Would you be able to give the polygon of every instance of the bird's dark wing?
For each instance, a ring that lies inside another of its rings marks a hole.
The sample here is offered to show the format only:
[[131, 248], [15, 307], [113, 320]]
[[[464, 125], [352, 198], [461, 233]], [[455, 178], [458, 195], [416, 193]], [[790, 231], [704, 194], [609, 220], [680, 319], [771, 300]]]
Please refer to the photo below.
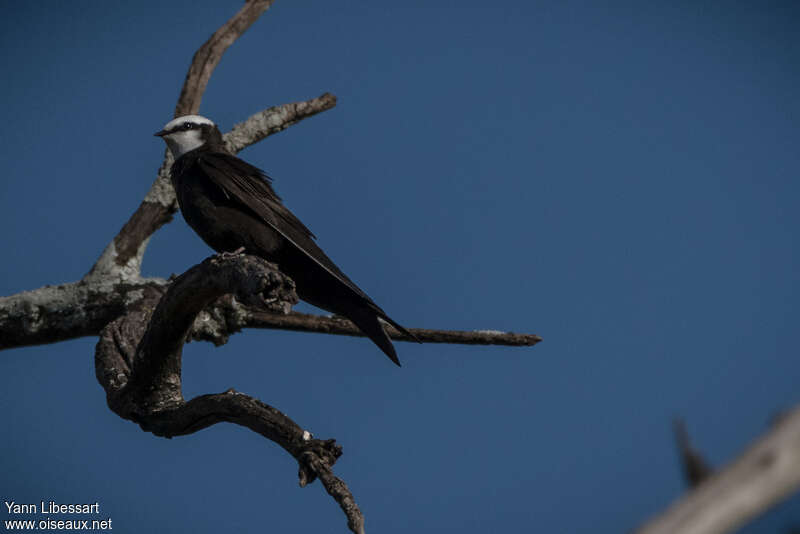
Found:
[[292, 213], [283, 205], [280, 198], [271, 187], [269, 178], [259, 169], [229, 154], [220, 152], [206, 152], [198, 155], [196, 163], [207, 177], [221, 189], [227, 197], [246, 207], [294, 246], [352, 292], [353, 296], [362, 301], [364, 306], [350, 307], [348, 316], [366, 334], [399, 366], [399, 361], [389, 338], [378, 321], [378, 316], [412, 339], [419, 341], [413, 334], [392, 319], [335, 265], [314, 241], [315, 237], [309, 229]]
[[294, 246], [372, 306], [384, 317], [385, 313], [332, 262], [316, 243], [314, 234], [290, 211], [282, 203], [280, 198], [271, 187], [268, 177], [259, 169], [232, 155], [214, 152], [200, 155], [197, 160], [203, 172], [230, 197], [247, 207]]

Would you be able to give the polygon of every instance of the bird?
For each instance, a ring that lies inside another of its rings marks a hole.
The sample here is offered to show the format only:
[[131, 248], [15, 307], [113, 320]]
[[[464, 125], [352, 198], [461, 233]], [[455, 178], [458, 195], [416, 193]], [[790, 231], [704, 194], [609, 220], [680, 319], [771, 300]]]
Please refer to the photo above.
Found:
[[349, 319], [385, 353], [398, 367], [401, 363], [381, 321], [385, 321], [410, 338], [419, 341], [413, 334], [393, 320], [333, 262], [317, 244], [314, 235], [283, 203], [272, 187], [272, 179], [261, 170], [237, 157], [226, 148], [221, 132], [213, 121], [200, 115], [186, 115], [171, 120], [159, 131], [154, 134], [165, 141], [174, 158], [170, 176], [181, 212], [187, 224], [213, 249], [222, 254], [243, 252], [261, 257], [278, 265], [279, 269], [294, 281], [299, 298], [317, 307]]

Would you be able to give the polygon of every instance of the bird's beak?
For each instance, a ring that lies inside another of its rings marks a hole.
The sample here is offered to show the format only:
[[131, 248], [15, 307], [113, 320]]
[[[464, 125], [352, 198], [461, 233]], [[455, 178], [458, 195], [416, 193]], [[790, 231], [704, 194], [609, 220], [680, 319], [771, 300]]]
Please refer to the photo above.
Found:
[[170, 133], [165, 130], [162, 130], [155, 133], [154, 136], [157, 136], [162, 137]]

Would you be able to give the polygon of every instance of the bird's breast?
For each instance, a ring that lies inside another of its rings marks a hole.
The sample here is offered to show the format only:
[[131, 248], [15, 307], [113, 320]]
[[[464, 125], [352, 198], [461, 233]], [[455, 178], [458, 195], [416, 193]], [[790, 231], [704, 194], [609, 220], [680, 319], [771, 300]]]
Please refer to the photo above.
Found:
[[201, 175], [187, 173], [174, 181], [178, 201], [181, 212], [188, 225], [212, 248], [219, 252], [231, 252], [243, 246], [248, 253], [259, 255], [272, 261], [275, 253], [281, 246], [283, 238], [245, 206], [239, 203], [219, 187]]

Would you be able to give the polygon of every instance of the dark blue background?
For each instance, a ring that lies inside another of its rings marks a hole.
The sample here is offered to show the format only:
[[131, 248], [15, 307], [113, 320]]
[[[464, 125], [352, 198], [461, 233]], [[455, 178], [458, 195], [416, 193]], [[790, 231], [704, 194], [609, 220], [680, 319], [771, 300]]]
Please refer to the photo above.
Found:
[[[272, 175], [287, 205], [312, 229], [334, 260], [399, 322], [410, 327], [507, 330], [540, 333], [545, 341], [533, 349], [397, 344], [404, 368], [398, 369], [364, 339], [269, 331], [245, 331], [219, 350], [196, 342], [185, 349], [184, 382], [187, 397], [234, 387], [276, 406], [319, 437], [337, 437], [346, 452], [336, 467], [366, 514], [368, 532], [624, 532], [666, 507], [684, 491], [671, 433], [671, 418], [685, 415], [694, 440], [716, 466], [730, 460], [767, 427], [773, 414], [798, 403], [797, 327], [800, 315], [800, 186], [799, 11], [795, 2], [586, 3], [582, 2], [341, 2], [280, 0], [227, 52], [211, 80], [200, 111], [225, 129], [265, 107], [333, 92], [338, 106], [240, 154]], [[2, 118], [0, 220], [4, 261], [0, 262], [0, 295], [81, 278], [141, 201], [163, 156], [163, 143], [151, 135], [169, 120], [193, 52], [241, 6], [240, 2], [95, 2], [5, 3], [0, 20]], [[319, 485], [298, 489], [295, 462], [277, 446], [242, 428], [224, 425], [173, 441], [156, 438], [109, 412], [93, 371], [94, 338], [4, 352], [0, 356], [2, 431], [0, 454], [0, 500], [98, 502], [117, 532], [345, 532], [345, 518]], [[211, 253], [180, 218], [153, 237], [143, 266], [146, 275], [179, 274]], [[800, 502], [796, 497], [747, 532], [775, 532], [800, 521]]]

